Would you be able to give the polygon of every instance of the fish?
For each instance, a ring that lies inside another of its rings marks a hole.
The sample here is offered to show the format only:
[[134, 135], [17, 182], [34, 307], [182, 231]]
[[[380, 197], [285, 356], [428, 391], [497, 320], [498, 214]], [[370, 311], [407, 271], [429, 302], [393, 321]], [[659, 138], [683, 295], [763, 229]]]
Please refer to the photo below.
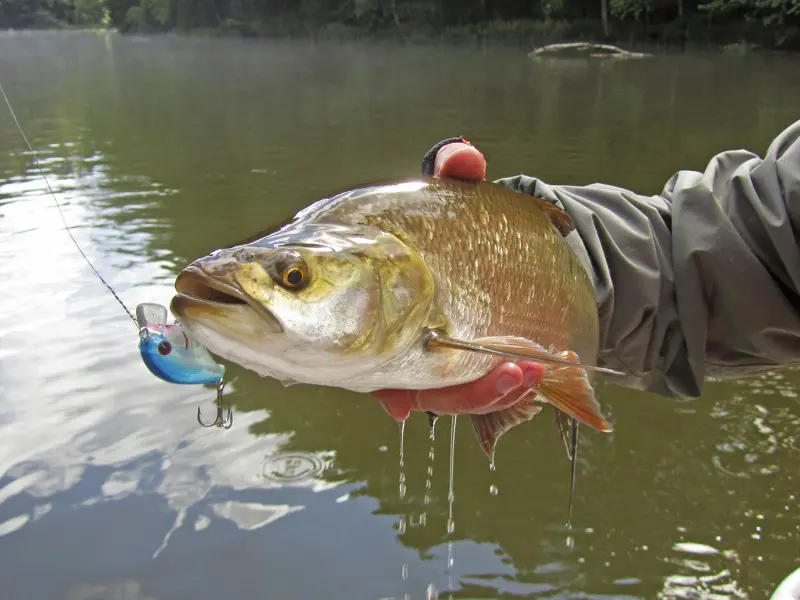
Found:
[[220, 384], [223, 380], [225, 367], [214, 360], [208, 350], [187, 334], [179, 323], [167, 324], [168, 313], [164, 306], [153, 303], [142, 303], [136, 307], [136, 319], [139, 325], [139, 349], [143, 362], [150, 372], [160, 379], [169, 383], [192, 385], [197, 384]]
[[565, 240], [576, 227], [569, 215], [553, 203], [488, 182], [425, 177], [359, 186], [311, 203], [292, 218], [232, 246], [220, 248], [190, 263], [178, 274], [170, 308], [180, 323], [213, 353], [283, 384], [306, 383], [366, 392], [389, 388], [431, 389], [471, 382], [487, 374], [501, 357], [540, 361], [546, 368], [545, 377], [533, 391], [512, 408], [470, 417], [482, 451], [492, 457], [500, 435], [537, 415], [547, 403], [552, 404], [568, 453], [577, 445], [577, 422], [603, 432], [613, 431], [594, 394], [592, 379], [596, 373], [621, 374], [598, 366], [599, 324], [594, 288], [586, 269]]

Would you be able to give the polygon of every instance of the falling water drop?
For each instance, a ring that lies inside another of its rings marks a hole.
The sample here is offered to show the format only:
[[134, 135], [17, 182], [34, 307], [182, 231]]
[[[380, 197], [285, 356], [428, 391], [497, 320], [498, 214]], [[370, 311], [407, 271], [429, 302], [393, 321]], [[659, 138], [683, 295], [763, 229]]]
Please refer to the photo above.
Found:
[[406, 494], [406, 489], [404, 467], [404, 441], [405, 421], [403, 421], [400, 426], [400, 436], [399, 459], [399, 465], [400, 469], [399, 478], [399, 494], [400, 498], [404, 498]]
[[491, 486], [490, 484], [489, 490], [492, 495], [497, 496], [499, 491], [497, 486], [493, 484]]
[[430, 583], [426, 591], [426, 600], [438, 600], [439, 596], [438, 591], [434, 583]]
[[429, 420], [429, 436], [431, 441], [435, 441], [435, 426], [439, 416], [431, 412], [428, 412]]
[[[455, 529], [453, 514], [454, 494], [454, 452], [456, 431], [457, 415], [452, 416], [451, 432], [450, 455], [450, 465], [449, 488], [448, 498], [449, 508], [449, 515], [447, 523], [447, 534], [453, 534]], [[454, 565], [453, 546], [453, 542], [451, 538], [448, 542], [448, 553], [447, 568], [450, 572], [449, 579], [449, 586], [452, 590], [452, 569]]]

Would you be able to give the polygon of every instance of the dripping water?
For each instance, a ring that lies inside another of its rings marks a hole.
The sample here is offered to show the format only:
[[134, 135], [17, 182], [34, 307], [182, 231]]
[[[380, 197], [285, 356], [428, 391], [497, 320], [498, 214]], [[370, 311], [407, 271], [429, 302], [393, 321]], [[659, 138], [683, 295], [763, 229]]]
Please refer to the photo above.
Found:
[[430, 444], [428, 456], [428, 462], [425, 487], [424, 504], [429, 505], [431, 501], [431, 496], [432, 482], [434, 470], [435, 452], [435, 427], [438, 417], [432, 413], [428, 413], [429, 417], [429, 434]]
[[[455, 527], [453, 515], [454, 495], [454, 455], [457, 415], [453, 415], [451, 423], [450, 458], [449, 489], [448, 497], [449, 513], [447, 524], [447, 532], [450, 539], [448, 541], [448, 554], [447, 565], [449, 584], [449, 589], [453, 590], [453, 578], [452, 574], [454, 563], [452, 534], [454, 533]], [[452, 600], [452, 593], [450, 597]]]
[[[493, 474], [496, 470], [495, 457], [495, 453], [493, 449], [490, 459], [489, 469]], [[498, 488], [496, 484], [491, 484], [489, 488], [490, 494], [496, 496], [498, 493]]]
[[[406, 482], [404, 464], [404, 444], [405, 420], [400, 425], [399, 458], [399, 484], [398, 488], [400, 500], [404, 498], [406, 494]], [[398, 533], [401, 535], [405, 533], [406, 529], [407, 515], [404, 511], [398, 524]], [[408, 578], [408, 563], [403, 563], [401, 570], [401, 578], [403, 582], [407, 582]], [[404, 593], [404, 600], [410, 600], [409, 593]]]

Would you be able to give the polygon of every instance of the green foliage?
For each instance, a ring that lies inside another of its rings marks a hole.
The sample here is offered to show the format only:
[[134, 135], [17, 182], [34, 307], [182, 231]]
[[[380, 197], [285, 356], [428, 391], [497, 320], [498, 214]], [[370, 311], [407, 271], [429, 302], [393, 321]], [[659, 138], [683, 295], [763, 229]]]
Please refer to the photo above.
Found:
[[[23, 28], [27, 27], [88, 26], [117, 27], [123, 32], [191, 31], [244, 36], [271, 35], [311, 35], [323, 37], [390, 37], [414, 40], [435, 37], [453, 40], [491, 40], [528, 44], [575, 39], [603, 39], [605, 35], [600, 25], [602, 0], [0, 0], [0, 27]], [[753, 42], [788, 48], [800, 48], [800, 0], [608, 0], [608, 12], [611, 18], [609, 41], [643, 39], [671, 44], [684, 42], [688, 38], [705, 38], [719, 45]]]

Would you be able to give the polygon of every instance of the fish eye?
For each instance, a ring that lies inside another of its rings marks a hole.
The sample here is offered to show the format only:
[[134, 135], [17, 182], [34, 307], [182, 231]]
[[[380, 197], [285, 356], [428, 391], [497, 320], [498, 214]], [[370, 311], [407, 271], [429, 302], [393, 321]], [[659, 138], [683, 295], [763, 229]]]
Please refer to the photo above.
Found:
[[170, 354], [172, 349], [170, 342], [163, 340], [158, 344], [157, 349], [158, 353], [163, 356], [166, 356]]
[[284, 286], [289, 289], [294, 290], [298, 289], [307, 283], [308, 274], [304, 264], [300, 263], [295, 263], [283, 269], [281, 280]]
[[297, 268], [291, 268], [285, 272], [284, 276], [284, 280], [286, 284], [293, 287], [297, 286], [303, 282], [304, 276], [301, 270]]

